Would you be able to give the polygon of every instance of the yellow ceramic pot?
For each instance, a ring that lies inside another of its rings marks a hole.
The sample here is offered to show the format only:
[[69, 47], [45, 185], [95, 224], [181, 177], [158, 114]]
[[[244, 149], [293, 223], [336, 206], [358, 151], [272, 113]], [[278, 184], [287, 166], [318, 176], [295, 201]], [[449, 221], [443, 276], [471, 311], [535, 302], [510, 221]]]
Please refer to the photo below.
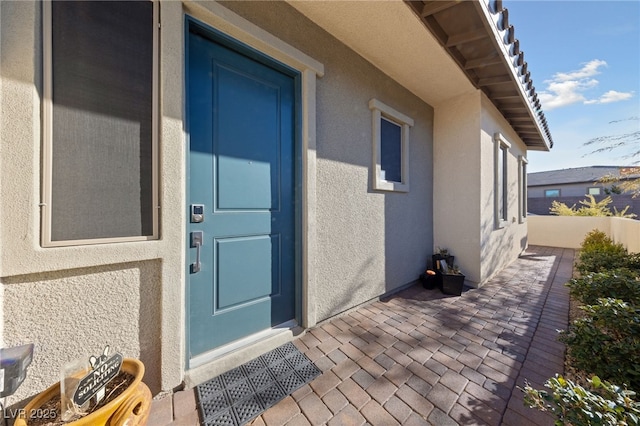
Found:
[[[146, 426], [151, 406], [151, 392], [142, 381], [144, 373], [144, 364], [137, 359], [125, 358], [121, 370], [134, 376], [134, 382], [118, 396], [103, 407], [80, 419], [66, 424], [73, 426]], [[37, 413], [39, 408], [47, 401], [60, 393], [60, 383], [56, 383], [38, 395], [26, 406], [24, 411], [15, 422], [13, 426], [27, 426], [27, 416], [31, 413]]]

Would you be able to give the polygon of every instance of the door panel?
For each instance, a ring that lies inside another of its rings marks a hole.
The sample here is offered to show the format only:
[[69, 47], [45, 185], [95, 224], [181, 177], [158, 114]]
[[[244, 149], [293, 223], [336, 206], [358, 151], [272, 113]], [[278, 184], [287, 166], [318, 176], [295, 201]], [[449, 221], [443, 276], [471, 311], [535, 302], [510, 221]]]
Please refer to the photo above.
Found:
[[[278, 209], [278, 181], [279, 159], [278, 128], [274, 124], [278, 120], [279, 110], [272, 108], [279, 103], [279, 91], [277, 87], [235, 70], [220, 67], [216, 70], [220, 88], [219, 99], [235, 99], [233, 103], [225, 105], [218, 113], [219, 133], [225, 135], [224, 140], [217, 139], [217, 176], [218, 188], [217, 209]], [[238, 125], [237, 117], [242, 117], [243, 125]], [[264, 140], [276, 142], [265, 145]], [[246, 159], [249, 152], [250, 158]]]
[[[272, 259], [272, 250], [277, 255], [279, 247], [279, 236], [259, 236], [255, 237], [229, 238], [217, 240], [217, 262], [218, 268], [217, 281], [224, 283], [236, 283], [236, 286], [218, 286], [217, 310], [234, 307], [242, 303], [251, 302], [277, 293], [272, 290], [272, 284], [279, 281], [278, 271], [272, 271], [272, 260], [277, 263], [279, 258]], [[263, 279], [245, 279], [245, 277], [262, 277]], [[264, 277], [271, 277], [271, 280], [264, 279]]]
[[[198, 272], [189, 272], [189, 348], [191, 357], [295, 318], [295, 215], [296, 207], [294, 194], [295, 86], [294, 78], [263, 63], [197, 34], [189, 32], [188, 107], [190, 148], [189, 153], [189, 203], [204, 205], [204, 222], [188, 224], [188, 232], [202, 231], [204, 236], [200, 252], [201, 265]], [[189, 263], [196, 263], [197, 248], [188, 248]]]

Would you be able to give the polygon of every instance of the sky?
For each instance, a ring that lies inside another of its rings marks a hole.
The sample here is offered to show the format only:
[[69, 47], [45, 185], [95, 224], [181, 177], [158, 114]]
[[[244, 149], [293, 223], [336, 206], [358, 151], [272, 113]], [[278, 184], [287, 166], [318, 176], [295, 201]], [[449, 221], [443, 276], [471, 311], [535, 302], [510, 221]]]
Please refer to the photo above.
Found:
[[622, 135], [640, 131], [640, 0], [608, 1], [564, 0], [503, 0], [503, 6], [509, 10], [509, 23], [513, 26], [539, 98], [555, 145], [550, 152], [528, 151], [528, 172], [535, 172], [596, 165], [630, 165], [640, 160], [639, 156], [628, 158], [629, 154], [640, 150], [640, 138], [636, 137], [634, 142], [608, 152], [590, 154], [596, 149], [613, 144], [584, 146], [587, 142], [595, 138]]

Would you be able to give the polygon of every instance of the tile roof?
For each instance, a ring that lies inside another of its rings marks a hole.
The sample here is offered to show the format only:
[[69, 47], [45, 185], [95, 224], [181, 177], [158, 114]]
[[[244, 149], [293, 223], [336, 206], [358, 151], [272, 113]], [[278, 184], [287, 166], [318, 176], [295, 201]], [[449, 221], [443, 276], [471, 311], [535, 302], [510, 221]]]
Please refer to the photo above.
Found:
[[514, 26], [509, 23], [509, 13], [500, 0], [452, 1], [427, 0], [423, 1], [406, 1], [418, 17], [465, 73], [471, 82], [485, 94], [508, 121], [529, 148], [540, 150], [549, 150], [553, 145], [551, 134], [523, 52], [520, 48], [520, 41], [515, 38]]

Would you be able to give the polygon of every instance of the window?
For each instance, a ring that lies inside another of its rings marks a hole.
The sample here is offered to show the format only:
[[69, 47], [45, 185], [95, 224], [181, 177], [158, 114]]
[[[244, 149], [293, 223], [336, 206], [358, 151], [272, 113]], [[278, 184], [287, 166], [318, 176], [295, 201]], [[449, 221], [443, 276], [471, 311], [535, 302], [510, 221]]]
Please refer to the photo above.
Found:
[[495, 219], [495, 224], [496, 228], [502, 228], [506, 226], [508, 218], [508, 152], [511, 145], [499, 132], [494, 135], [494, 147], [495, 163], [494, 177]]
[[157, 238], [156, 142], [157, 30], [157, 5], [150, 1], [104, 2], [71, 2], [53, 1], [44, 3], [44, 81], [43, 130], [44, 151], [43, 158], [43, 245], [50, 246], [99, 243]]
[[368, 106], [372, 110], [373, 158], [372, 165], [374, 170], [373, 177], [373, 189], [378, 190], [404, 192], [409, 192], [409, 128], [414, 124], [413, 120], [375, 99], [371, 99]]
[[601, 195], [601, 188], [597, 187], [591, 187], [589, 188], [588, 189], [588, 194], [591, 195], [598, 196], [596, 195]]
[[527, 199], [528, 195], [527, 188], [527, 166], [528, 162], [526, 158], [522, 155], [518, 157], [519, 167], [519, 222], [524, 223], [526, 219], [528, 206], [527, 205]]
[[544, 191], [544, 196], [547, 197], [560, 197], [560, 190], [558, 189], [548, 189]]

